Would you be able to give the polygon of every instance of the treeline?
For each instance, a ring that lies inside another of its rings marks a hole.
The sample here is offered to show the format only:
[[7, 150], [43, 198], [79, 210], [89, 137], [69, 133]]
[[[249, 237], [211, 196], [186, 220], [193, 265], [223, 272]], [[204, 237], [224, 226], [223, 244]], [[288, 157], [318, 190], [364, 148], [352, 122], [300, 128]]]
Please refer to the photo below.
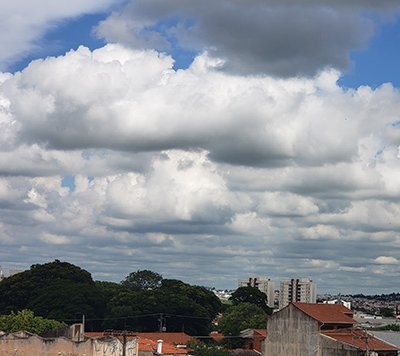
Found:
[[205, 335], [209, 333], [212, 320], [222, 311], [223, 307], [221, 303], [214, 293], [203, 287], [190, 285], [179, 280], [169, 279], [163, 279], [161, 275], [151, 271], [145, 270], [133, 272], [120, 283], [94, 281], [90, 273], [72, 264], [56, 260], [50, 263], [33, 265], [30, 269], [5, 279], [0, 284], [0, 314], [3, 315], [24, 310], [32, 311], [35, 315], [69, 324], [81, 321], [84, 314], [86, 322], [86, 330], [91, 331], [110, 329], [121, 329], [137, 331], [156, 331], [162, 328], [168, 331], [184, 331], [192, 335]]
[[352, 295], [348, 295], [348, 297], [357, 298], [361, 298], [369, 300], [389, 301], [400, 301], [400, 293], [393, 293], [395, 292], [388, 294], [372, 295], [356, 294]]

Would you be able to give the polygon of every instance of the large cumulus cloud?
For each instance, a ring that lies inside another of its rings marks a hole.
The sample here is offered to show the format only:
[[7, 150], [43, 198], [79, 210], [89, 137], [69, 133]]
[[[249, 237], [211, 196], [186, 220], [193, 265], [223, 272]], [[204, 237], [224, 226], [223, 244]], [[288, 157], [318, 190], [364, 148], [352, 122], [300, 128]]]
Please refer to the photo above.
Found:
[[[297, 79], [277, 80], [270, 77], [242, 77], [216, 72], [211, 59], [204, 54], [198, 57], [188, 70], [172, 70], [172, 58], [153, 51], [129, 50], [118, 45], [108, 45], [92, 52], [83, 47], [57, 58], [35, 61], [28, 68], [5, 81], [2, 86], [4, 101], [4, 121], [15, 128], [15, 139], [24, 144], [42, 144], [49, 149], [64, 150], [102, 148], [140, 152], [174, 149], [202, 149], [207, 151], [213, 160], [234, 164], [255, 166], [310, 165], [318, 166], [326, 162], [335, 163], [351, 161], [357, 157], [374, 160], [383, 140], [394, 146], [398, 140], [396, 121], [399, 108], [399, 94], [389, 86], [383, 86], [375, 91], [366, 88], [345, 91], [337, 86], [338, 72], [328, 70], [312, 79]], [[365, 158], [360, 151], [365, 147], [360, 140], [369, 140], [374, 142], [376, 152], [367, 152]]]
[[152, 50], [135, 50], [113, 44], [91, 52], [83, 47], [59, 57], [35, 61], [20, 73], [0, 75], [0, 173], [0, 223], [1, 261], [4, 266], [23, 266], [55, 258], [67, 259], [93, 271], [96, 277], [117, 280], [138, 267], [154, 269], [165, 275], [203, 284], [232, 288], [237, 279], [248, 274], [267, 274], [277, 279], [299, 274], [312, 276], [322, 287], [346, 291], [384, 288], [389, 277], [399, 271], [398, 252], [400, 247], [398, 215], [399, 211], [399, 91], [388, 84], [372, 90], [369, 86], [347, 91], [336, 84], [340, 72], [326, 70], [311, 78], [278, 79], [270, 76], [239, 76], [217, 70], [219, 62], [205, 53], [199, 55], [187, 70], [173, 70], [173, 58]]

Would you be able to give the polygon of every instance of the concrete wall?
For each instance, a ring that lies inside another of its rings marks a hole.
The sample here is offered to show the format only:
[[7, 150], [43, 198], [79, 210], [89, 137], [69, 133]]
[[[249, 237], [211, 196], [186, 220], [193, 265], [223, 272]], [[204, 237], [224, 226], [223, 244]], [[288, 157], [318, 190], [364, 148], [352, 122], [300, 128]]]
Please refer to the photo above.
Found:
[[331, 338], [321, 334], [318, 322], [305, 314], [291, 304], [273, 315], [268, 322], [268, 335], [265, 344], [265, 356], [360, 356], [365, 354], [356, 348], [348, 345], [343, 344]]
[[319, 328], [318, 322], [305, 314], [290, 304], [285, 308], [278, 312], [272, 315], [268, 322], [268, 335], [265, 344], [265, 356], [314, 356], [323, 356], [321, 350]]
[[365, 354], [364, 352], [357, 349], [356, 348], [349, 345], [346, 345], [335, 340], [327, 336], [323, 335], [321, 335], [321, 341], [322, 355], [325, 356], [360, 356]]
[[[22, 332], [21, 333], [7, 334], [0, 336], [0, 356], [63, 356], [123, 356], [123, 346], [121, 341], [112, 337], [107, 337], [99, 339], [88, 339], [82, 342], [75, 342], [65, 338], [45, 339], [38, 336]], [[126, 356], [137, 356], [137, 339], [130, 339], [126, 345]]]

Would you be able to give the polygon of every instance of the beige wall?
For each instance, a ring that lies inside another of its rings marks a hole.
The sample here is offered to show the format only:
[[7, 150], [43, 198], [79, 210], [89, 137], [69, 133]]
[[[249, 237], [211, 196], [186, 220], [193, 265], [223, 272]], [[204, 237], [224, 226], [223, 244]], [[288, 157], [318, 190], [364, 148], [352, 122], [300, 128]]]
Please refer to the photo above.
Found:
[[[0, 356], [78, 356], [123, 356], [123, 346], [121, 341], [115, 338], [110, 337], [99, 339], [88, 339], [83, 342], [74, 342], [66, 338], [44, 339], [35, 335], [24, 333], [7, 334], [0, 337]], [[126, 356], [137, 356], [137, 340], [133, 339], [127, 342], [126, 349]]]
[[341, 343], [329, 337], [320, 334], [319, 325], [317, 321], [308, 316], [292, 305], [290, 304], [285, 308], [274, 314], [268, 321], [268, 335], [265, 344], [265, 356], [355, 356], [364, 355], [362, 352], [355, 348]]
[[318, 322], [306, 315], [290, 304], [285, 308], [278, 312], [272, 315], [268, 322], [268, 335], [265, 344], [266, 356], [306, 356], [320, 355], [320, 338]]
[[357, 356], [364, 355], [364, 352], [353, 347], [349, 345], [344, 344], [324, 335], [321, 335], [322, 356]]

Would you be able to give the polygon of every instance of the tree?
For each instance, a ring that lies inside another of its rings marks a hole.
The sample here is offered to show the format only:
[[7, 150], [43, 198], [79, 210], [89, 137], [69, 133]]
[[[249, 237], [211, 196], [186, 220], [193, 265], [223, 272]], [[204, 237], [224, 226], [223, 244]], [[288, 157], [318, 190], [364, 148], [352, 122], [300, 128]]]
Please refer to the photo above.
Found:
[[135, 290], [125, 289], [121, 291], [108, 303], [107, 320], [104, 326], [106, 328], [127, 328], [139, 331], [155, 331], [160, 329], [160, 327], [166, 327], [167, 331], [184, 331], [192, 335], [208, 335], [212, 321], [221, 309], [221, 304], [217, 297], [210, 291], [203, 287], [195, 286], [190, 285], [178, 280], [164, 279], [159, 287], [156, 289]]
[[380, 315], [384, 317], [389, 317], [387, 318], [393, 317], [394, 311], [392, 308], [385, 307], [381, 307], [379, 310]]
[[62, 328], [66, 326], [66, 324], [55, 320], [47, 319], [37, 316], [30, 310], [25, 309], [16, 313], [12, 312], [8, 315], [0, 315], [0, 330], [9, 333], [20, 331], [25, 331], [33, 333], [38, 335], [51, 330]]
[[145, 290], [151, 290], [160, 287], [161, 283], [163, 279], [161, 275], [155, 272], [148, 270], [138, 270], [138, 271], [130, 273], [121, 283], [122, 286], [126, 288], [134, 291]]
[[255, 305], [263, 309], [267, 314], [272, 315], [272, 309], [268, 306], [268, 302], [266, 294], [262, 292], [257, 288], [253, 287], [240, 287], [232, 294], [229, 300], [234, 304], [232, 305], [237, 305], [243, 303], [250, 303]]
[[31, 269], [20, 273], [3, 280], [0, 284], [0, 313], [6, 314], [24, 309], [32, 310], [35, 314], [47, 318], [61, 320], [74, 319], [81, 318], [84, 313], [87, 318], [102, 318], [104, 314], [105, 304], [101, 295], [98, 291], [90, 273], [72, 264], [55, 260], [56, 261], [40, 265], [38, 264], [31, 266]]
[[230, 348], [239, 347], [242, 345], [242, 340], [238, 337], [241, 331], [248, 328], [260, 328], [265, 329], [267, 324], [267, 314], [262, 308], [250, 303], [240, 303], [232, 306], [225, 312], [219, 321], [219, 326], [222, 333], [226, 336], [231, 337], [225, 340], [225, 344]]
[[389, 330], [393, 331], [400, 332], [400, 325], [398, 324], [389, 324], [387, 325], [373, 329], [376, 330]]

